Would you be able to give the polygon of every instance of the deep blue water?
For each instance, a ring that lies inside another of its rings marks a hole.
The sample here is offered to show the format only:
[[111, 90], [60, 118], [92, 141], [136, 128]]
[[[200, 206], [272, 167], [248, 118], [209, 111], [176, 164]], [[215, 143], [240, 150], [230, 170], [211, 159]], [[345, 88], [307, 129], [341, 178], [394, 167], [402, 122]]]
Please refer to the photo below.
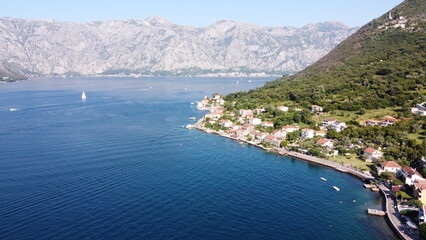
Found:
[[[365, 214], [367, 207], [380, 207], [379, 195], [362, 188], [362, 182], [348, 175], [326, 168], [274, 154], [218, 136], [180, 127], [190, 122], [188, 118], [194, 116], [198, 118], [204, 114], [189, 103], [216, 92], [226, 93], [254, 88], [272, 79], [252, 79], [210, 78], [50, 78], [0, 84], [0, 239], [395, 239], [383, 219]], [[89, 98], [83, 103], [80, 97], [83, 89]], [[332, 189], [333, 184], [342, 190], [338, 193]], [[328, 178], [327, 182], [320, 181], [320, 177]], [[11, 107], [19, 110], [14, 112], [8, 111]]]

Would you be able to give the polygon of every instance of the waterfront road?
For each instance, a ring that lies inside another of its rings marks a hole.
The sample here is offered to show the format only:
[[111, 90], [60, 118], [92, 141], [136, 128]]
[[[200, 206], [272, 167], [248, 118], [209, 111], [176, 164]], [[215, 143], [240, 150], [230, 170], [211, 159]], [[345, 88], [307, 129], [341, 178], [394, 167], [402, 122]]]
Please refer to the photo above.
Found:
[[392, 226], [391, 227], [397, 232], [399, 237], [403, 239], [412, 240], [416, 239], [415, 240], [419, 239], [419, 232], [417, 231], [412, 231], [408, 229], [407, 228], [400, 220], [400, 215], [397, 209], [396, 205], [397, 203], [395, 198], [393, 195], [391, 190], [389, 189], [384, 185], [380, 183], [381, 184], [378, 184], [380, 190], [382, 191], [383, 197], [385, 197], [386, 215], [388, 219]]

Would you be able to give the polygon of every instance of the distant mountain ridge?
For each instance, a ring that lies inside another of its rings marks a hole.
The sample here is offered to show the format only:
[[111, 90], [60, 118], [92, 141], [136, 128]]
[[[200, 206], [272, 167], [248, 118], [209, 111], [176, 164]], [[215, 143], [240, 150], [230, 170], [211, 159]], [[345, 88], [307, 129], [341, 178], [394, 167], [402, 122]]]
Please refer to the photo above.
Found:
[[12, 68], [20, 73], [46, 75], [79, 74], [83, 75], [133, 73], [152, 73], [168, 75], [181, 75], [197, 73], [232, 72], [255, 72], [278, 73], [293, 72], [301, 70], [321, 57], [357, 30], [338, 22], [327, 22], [307, 25], [301, 28], [287, 27], [262, 27], [252, 24], [222, 20], [206, 27], [198, 28], [174, 24], [160, 17], [150, 17], [145, 20], [123, 20], [80, 23], [82, 24], [49, 20], [28, 20], [12, 18], [0, 18], [0, 69]]

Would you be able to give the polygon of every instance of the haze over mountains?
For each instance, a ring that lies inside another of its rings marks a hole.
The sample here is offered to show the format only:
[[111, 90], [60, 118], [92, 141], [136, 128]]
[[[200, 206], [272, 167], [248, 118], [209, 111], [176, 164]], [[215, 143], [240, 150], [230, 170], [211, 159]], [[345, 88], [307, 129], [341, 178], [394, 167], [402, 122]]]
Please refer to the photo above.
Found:
[[289, 27], [262, 27], [252, 24], [229, 21], [219, 21], [206, 27], [199, 28], [174, 24], [160, 17], [151, 17], [144, 20], [121, 20], [98, 22], [77, 23], [42, 20], [37, 21], [12, 18], [0, 18], [0, 70], [3, 74], [50, 75], [81, 75], [133, 73], [160, 75], [191, 75], [203, 73], [228, 72], [243, 72], [247, 73], [260, 72], [280, 74], [299, 71], [322, 57], [339, 43], [355, 32], [357, 28], [351, 28], [339, 22], [327, 22], [307, 25], [301, 28]]

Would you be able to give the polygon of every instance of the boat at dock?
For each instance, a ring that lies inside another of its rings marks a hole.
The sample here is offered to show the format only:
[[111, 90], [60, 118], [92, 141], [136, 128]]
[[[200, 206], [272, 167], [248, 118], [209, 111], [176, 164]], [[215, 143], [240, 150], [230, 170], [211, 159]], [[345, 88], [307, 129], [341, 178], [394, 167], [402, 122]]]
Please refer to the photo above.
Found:
[[339, 190], [341, 189], [335, 186], [332, 187], [337, 191], [341, 191]]
[[195, 126], [190, 124], [189, 124], [187, 125], [186, 126], [187, 129], [191, 129]]
[[196, 120], [196, 118], [194, 117], [190, 117], [189, 120]]
[[326, 181], [327, 181], [327, 179], [323, 177], [320, 177], [321, 180]]

